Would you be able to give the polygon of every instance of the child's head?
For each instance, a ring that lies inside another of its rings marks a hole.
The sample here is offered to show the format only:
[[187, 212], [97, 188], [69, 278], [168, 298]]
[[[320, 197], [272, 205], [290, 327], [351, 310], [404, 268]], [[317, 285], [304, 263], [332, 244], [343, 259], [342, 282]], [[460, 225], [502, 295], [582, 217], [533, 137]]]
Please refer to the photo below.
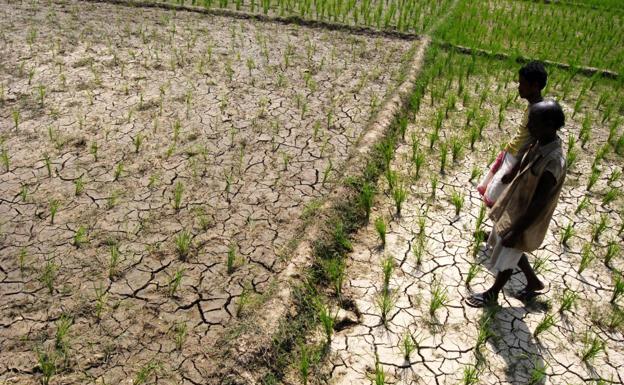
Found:
[[555, 100], [546, 100], [534, 104], [530, 107], [527, 126], [531, 135], [539, 140], [545, 138], [551, 137], [555, 135], [557, 130], [564, 126], [565, 122], [565, 117], [561, 107]]
[[546, 85], [548, 75], [542, 63], [537, 61], [531, 61], [519, 69], [519, 83], [518, 90], [520, 97], [528, 99], [537, 95], [541, 95], [541, 91]]

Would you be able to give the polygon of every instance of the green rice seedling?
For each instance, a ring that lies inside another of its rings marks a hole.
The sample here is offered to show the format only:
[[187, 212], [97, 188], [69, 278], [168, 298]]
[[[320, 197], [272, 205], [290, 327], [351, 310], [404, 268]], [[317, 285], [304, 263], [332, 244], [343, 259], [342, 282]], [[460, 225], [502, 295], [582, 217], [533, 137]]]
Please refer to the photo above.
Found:
[[624, 312], [621, 308], [616, 306], [612, 306], [610, 315], [607, 324], [610, 330], [614, 331], [615, 330], [620, 330], [624, 325]]
[[73, 318], [63, 313], [56, 323], [57, 329], [55, 336], [55, 348], [66, 356], [69, 350], [69, 337], [68, 335], [70, 327], [73, 325]]
[[451, 202], [453, 205], [455, 209], [455, 217], [459, 216], [460, 213], [464, 203], [464, 199], [463, 195], [459, 192], [455, 190], [451, 192]]
[[479, 252], [481, 248], [481, 245], [483, 241], [485, 236], [484, 232], [479, 230], [474, 233], [472, 249], [472, 254], [473, 258], [475, 258]]
[[417, 349], [417, 345], [413, 337], [409, 331], [406, 331], [402, 339], [401, 344], [401, 351], [403, 354], [404, 360], [409, 362], [412, 352], [416, 350]]
[[189, 255], [192, 244], [192, 236], [187, 230], [183, 230], [176, 236], [175, 240], [176, 250], [178, 254], [182, 261], [186, 261]]
[[614, 287], [612, 296], [610, 300], [610, 303], [614, 304], [624, 293], [624, 279], [621, 272], [616, 271], [614, 274]]
[[609, 224], [608, 217], [606, 214], [601, 214], [599, 222], [593, 225], [592, 226], [592, 242], [598, 242], [600, 237], [604, 232], [607, 228]]
[[134, 149], [135, 153], [139, 153], [141, 145], [142, 145], [144, 138], [139, 132], [133, 139]]
[[592, 166], [592, 171], [588, 179], [588, 182], [586, 188], [587, 191], [591, 191], [591, 190], [598, 180], [601, 174], [601, 170], [598, 167]]
[[392, 196], [395, 203], [396, 211], [397, 216], [401, 216], [401, 212], [402, 206], [405, 201], [407, 197], [407, 191], [403, 184], [404, 183], [398, 182], [397, 183], [395, 187], [392, 191]]
[[342, 252], [347, 251], [352, 251], [353, 247], [351, 242], [348, 237], [348, 235], [345, 229], [343, 222], [339, 220], [334, 223], [333, 236], [333, 240], [335, 245], [337, 245]]
[[608, 178], [607, 184], [610, 186], [612, 186], [612, 184], [619, 180], [622, 174], [622, 171], [617, 169], [614, 169]]
[[381, 321], [384, 326], [387, 326], [388, 320], [388, 316], [390, 312], [394, 306], [396, 299], [396, 297], [392, 291], [386, 291], [382, 290], [382, 292], [377, 296], [376, 303], [380, 310]]
[[548, 330], [552, 327], [556, 325], [556, 321], [554, 315], [555, 314], [548, 314], [539, 322], [534, 331], [533, 336], [537, 338], [539, 335]]
[[366, 217], [366, 222], [368, 222], [370, 217], [375, 191], [375, 186], [368, 182], [365, 182], [362, 186], [360, 193], [359, 200], [361, 205], [364, 209]]
[[98, 320], [101, 320], [101, 317], [106, 305], [108, 297], [108, 293], [104, 289], [103, 285], [101, 283], [97, 288], [94, 284], [95, 300], [95, 315]]
[[118, 273], [118, 269], [121, 258], [120, 252], [116, 243], [111, 243], [109, 250], [109, 262], [108, 275], [110, 280], [114, 280]]
[[50, 224], [54, 224], [54, 220], [60, 206], [60, 201], [56, 199], [53, 199], [49, 201], [50, 219]]
[[54, 285], [58, 269], [58, 265], [56, 265], [52, 259], [48, 259], [46, 263], [41, 274], [40, 280], [42, 283], [48, 290], [51, 295], [54, 291]]
[[52, 172], [51, 163], [49, 156], [47, 153], [45, 153], [43, 154], [44, 162], [47, 172], [49, 178], [50, 177], [52, 176]]
[[568, 242], [572, 237], [575, 233], [574, 228], [572, 223], [569, 223], [562, 229], [560, 243], [565, 246], [568, 246]]
[[307, 385], [310, 372], [311, 360], [312, 362], [311, 354], [308, 349], [304, 343], [300, 343], [300, 356], [298, 364], [299, 374], [304, 385]]
[[18, 260], [20, 271], [22, 274], [24, 273], [27, 255], [27, 251], [25, 247], [22, 247], [18, 256]]
[[529, 381], [529, 385], [544, 384], [547, 376], [546, 370], [547, 368], [547, 364], [540, 360], [538, 362], [537, 357], [534, 361], [533, 367], [530, 372]]
[[42, 385], [48, 385], [53, 375], [56, 374], [57, 367], [56, 366], [56, 358], [54, 354], [41, 351], [37, 351], [37, 356], [38, 366], [42, 374], [42, 378], [41, 379]]
[[609, 149], [609, 144], [605, 144], [597, 150], [593, 163], [593, 165], [594, 165], [598, 166], [605, 158], [608, 153]]
[[331, 173], [333, 169], [333, 166], [331, 158], [330, 158], [328, 162], [328, 164], [323, 172], [322, 181], [321, 185], [324, 186], [325, 186], [325, 184], [329, 178], [329, 176]]
[[604, 259], [604, 263], [606, 267], [611, 267], [611, 263], [613, 259], [619, 256], [621, 249], [619, 244], [615, 241], [610, 241], [607, 246], [605, 255]]
[[83, 176], [79, 176], [74, 182], [75, 191], [75, 195], [77, 196], [81, 195], [84, 191], [85, 186], [84, 185], [84, 181], [82, 177]]
[[75, 247], [79, 248], [81, 247], [88, 242], [87, 228], [83, 226], [80, 226], [76, 231], [74, 235], [73, 243]]
[[476, 365], [468, 365], [463, 368], [462, 384], [465, 385], [474, 385], [478, 384], [479, 380], [479, 371]]
[[446, 142], [442, 142], [444, 143], [441, 143], [439, 148], [440, 154], [440, 174], [444, 175], [447, 162], [448, 150], [448, 145]]
[[590, 333], [587, 333], [584, 338], [584, 346], [583, 350], [581, 354], [582, 361], [588, 363], [592, 362], [600, 353], [605, 351], [606, 344], [597, 335], [591, 336]]
[[135, 377], [133, 381], [133, 385], [141, 385], [146, 384], [149, 378], [152, 374], [156, 372], [160, 365], [154, 361], [150, 361], [140, 368]]
[[469, 180], [469, 182], [472, 182], [481, 176], [483, 172], [482, 168], [477, 166], [473, 166]]
[[475, 232], [479, 232], [482, 231], [482, 226], [485, 220], [486, 208], [485, 204], [481, 204], [478, 215], [477, 216], [475, 224]]
[[118, 190], [115, 190], [114, 192], [113, 190], [107, 199], [107, 209], [111, 209], [117, 205], [120, 193]]
[[537, 275], [547, 271], [548, 270], [548, 266], [549, 260], [548, 255], [539, 255], [538, 257], [537, 255], [533, 264], [533, 269]]
[[374, 225], [376, 230], [378, 234], [381, 241], [381, 247], [385, 249], [386, 242], [386, 238], [387, 226], [385, 221], [382, 216], [375, 219]]
[[477, 275], [481, 270], [480, 264], [476, 263], [470, 263], [470, 267], [466, 276], [465, 284], [468, 288], [469, 287], [471, 282]]
[[430, 316], [434, 317], [436, 311], [441, 308], [447, 306], [448, 297], [446, 289], [442, 288], [441, 284], [436, 280], [432, 285], [431, 297], [429, 305], [429, 312]]
[[327, 305], [325, 305], [320, 299], [317, 304], [318, 316], [324, 331], [326, 339], [326, 346], [330, 346], [331, 342], [331, 338], [333, 333], [333, 329], [335, 321], [335, 316], [331, 315], [331, 312]]
[[93, 157], [94, 157], [94, 161], [98, 162], [98, 147], [99, 149], [97, 142], [92, 142], [90, 146], [90, 152]]
[[458, 138], [454, 136], [451, 140], [451, 145], [452, 163], [456, 163], [462, 155], [463, 153], [463, 145], [462, 141]]
[[28, 185], [24, 184], [22, 186], [21, 184], [19, 195], [22, 202], [26, 202], [28, 198], [29, 191], [28, 190]]
[[[379, 358], [377, 352], [375, 355], [375, 372], [374, 385], [384, 385], [386, 384], [385, 377], [385, 373], [383, 367], [379, 361]], [[381, 2], [378, 4], [382, 4]]]
[[590, 243], [586, 243], [583, 247], [581, 253], [581, 259], [577, 273], [580, 274], [586, 269], [593, 260], [595, 257], [595, 255], [592, 250], [592, 244]]
[[472, 151], [474, 151], [475, 147], [475, 143], [480, 139], [480, 135], [479, 128], [476, 126], [471, 126], [470, 129], [469, 133], [470, 149]]
[[425, 236], [418, 236], [415, 241], [414, 244], [413, 253], [415, 258], [415, 262], [417, 266], [421, 266], [426, 244]]
[[620, 192], [618, 188], [611, 188], [603, 197], [601, 205], [604, 207], [608, 205], [615, 200], [620, 196]]
[[429, 149], [432, 150], [433, 150], [434, 145], [436, 144], [439, 138], [439, 131], [435, 129], [428, 134], [429, 142]]
[[616, 154], [620, 156], [624, 156], [624, 132], [618, 139], [615, 144], [614, 146], [614, 150]]
[[17, 131], [19, 127], [19, 124], [21, 119], [21, 115], [19, 111], [20, 110], [12, 110], [12, 116], [15, 130]]
[[398, 125], [400, 136], [403, 142], [404, 140], [405, 142], [405, 135], [407, 130], [408, 124], [408, 120], [407, 116], [400, 116], [398, 120]]
[[187, 338], [188, 334], [188, 328], [186, 323], [184, 322], [176, 322], [173, 329], [174, 335], [174, 341], [176, 348], [176, 350], [181, 351], [184, 344]]
[[114, 181], [118, 181], [122, 174], [124, 170], [124, 166], [122, 162], [118, 162], [116, 166], [114, 172]]
[[436, 193], [438, 181], [438, 179], [436, 175], [433, 175], [431, 178], [431, 183], [430, 181], [431, 187], [431, 193], [430, 198], [433, 202], [434, 201], [436, 197]]
[[569, 169], [572, 169], [577, 159], [578, 155], [578, 153], [575, 147], [576, 141], [575, 137], [571, 135], [568, 138], [568, 143], [566, 153], [566, 164]]
[[175, 272], [168, 284], [168, 293], [170, 297], [175, 297], [177, 292], [181, 285], [183, 277], [184, 277], [185, 270], [184, 268], [180, 268], [175, 271]]
[[496, 337], [496, 335], [492, 327], [495, 318], [496, 312], [496, 308], [491, 307], [486, 309], [486, 310], [479, 319], [478, 324], [478, 331], [475, 348], [478, 364], [482, 363], [483, 357], [481, 351], [482, 348], [489, 339]]
[[563, 292], [561, 299], [561, 303], [558, 311], [559, 313], [563, 313], [571, 310], [575, 305], [578, 298], [578, 294], [574, 291], [566, 288]]
[[226, 262], [226, 268], [227, 274], [231, 274], [234, 272], [236, 259], [236, 245], [233, 243], [231, 243], [228, 248], [228, 250]]
[[38, 95], [40, 107], [43, 107], [46, 94], [46, 87], [42, 85], [39, 85], [38, 88]]
[[588, 113], [583, 120], [581, 128], [579, 132], [579, 138], [581, 142], [581, 147], [584, 148], [587, 142], [590, 138], [591, 125], [592, 117], [590, 113]]
[[177, 181], [174, 188], [174, 194], [173, 192], [174, 197], [173, 202], [173, 206], [175, 210], [179, 210], [181, 206], [182, 197], [184, 190], [184, 186], [181, 181]]
[[395, 267], [394, 257], [388, 255], [382, 262], [382, 266], [383, 282], [382, 291], [388, 293], [390, 292], [390, 280]]
[[417, 151], [413, 151], [412, 157], [412, 161], [414, 165], [415, 169], [414, 174], [414, 179], [417, 180], [420, 178], [420, 172], [425, 162], [425, 154], [419, 149], [415, 150]]
[[346, 267], [343, 258], [339, 257], [335, 257], [322, 261], [323, 271], [325, 275], [333, 285], [337, 296], [340, 297], [342, 292], [342, 287], [344, 282], [345, 276], [345, 269]]
[[585, 209], [589, 207], [590, 202], [588, 197], [586, 196], [584, 196], [582, 200], [579, 203], [579, 204], [575, 210], [575, 214], [578, 214]]
[[11, 171], [10, 170], [10, 158], [7, 150], [5, 149], [7, 148], [2, 148], [2, 150], [0, 153], [0, 160], [2, 163], [7, 172]]

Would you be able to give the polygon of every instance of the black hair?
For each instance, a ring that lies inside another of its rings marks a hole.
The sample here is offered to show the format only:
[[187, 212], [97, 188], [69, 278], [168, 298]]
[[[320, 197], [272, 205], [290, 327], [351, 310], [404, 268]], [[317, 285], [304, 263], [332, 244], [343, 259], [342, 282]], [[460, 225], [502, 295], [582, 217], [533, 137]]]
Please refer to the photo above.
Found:
[[536, 82], [540, 86], [540, 90], [546, 86], [548, 75], [543, 64], [538, 61], [531, 61], [523, 66], [519, 71], [519, 75], [523, 78], [530, 82]]
[[547, 99], [541, 102], [534, 104], [530, 107], [530, 115], [532, 115], [556, 130], [558, 130], [565, 125], [565, 116], [563, 111], [559, 103], [554, 100]]

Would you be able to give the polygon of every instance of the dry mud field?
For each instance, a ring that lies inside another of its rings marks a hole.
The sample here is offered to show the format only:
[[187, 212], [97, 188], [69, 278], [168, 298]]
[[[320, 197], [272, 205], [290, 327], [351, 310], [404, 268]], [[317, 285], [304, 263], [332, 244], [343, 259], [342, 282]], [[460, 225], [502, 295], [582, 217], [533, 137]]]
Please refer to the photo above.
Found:
[[[200, 383], [212, 364], [204, 356], [225, 326], [260, 295], [270, 290], [270, 278], [284, 267], [282, 257], [298, 234], [307, 208], [314, 208], [332, 185], [350, 151], [371, 116], [394, 85], [411, 42], [187, 13], [77, 2], [2, 2], [0, 15], [2, 35], [2, 104], [0, 108], [3, 162], [0, 177], [1, 256], [0, 383], [38, 383], [38, 360], [55, 347], [63, 353], [55, 383], [130, 383], [157, 371], [158, 383]], [[64, 325], [69, 325], [67, 335], [58, 337]]]
[[[607, 384], [624, 382], [624, 280], [623, 109], [622, 82], [550, 67], [546, 95], [559, 99], [566, 113], [566, 125], [560, 133], [570, 165], [561, 199], [542, 247], [528, 257], [547, 287], [547, 293], [525, 304], [513, 297], [525, 280], [517, 271], [494, 307], [484, 310], [467, 307], [462, 300], [471, 292], [484, 290], [494, 281], [480, 234], [491, 227], [475, 185], [520, 122], [526, 103], [516, 96], [518, 63], [457, 53], [432, 44], [408, 102], [385, 138], [387, 165], [370, 190], [375, 192], [369, 223], [342, 241], [346, 253], [315, 262], [292, 286], [306, 292], [319, 266], [333, 280], [318, 279], [306, 311], [310, 322], [284, 355], [273, 355], [267, 345], [267, 359], [279, 359], [279, 374], [251, 362], [229, 377], [222, 372], [233, 362], [243, 366], [247, 358], [228, 357], [221, 343], [245, 333], [237, 324], [252, 324], [274, 308], [267, 307], [297, 245], [323, 217], [317, 213], [341, 186], [357, 183], [357, 176], [342, 174], [361, 146], [362, 136], [406, 77], [411, 57], [422, 42], [369, 33], [343, 31], [204, 13], [76, 1], [0, 1], [0, 384], [376, 384]], [[424, 4], [425, 13], [410, 29], [423, 32], [435, 27], [428, 18], [444, 18], [437, 6]], [[287, 304], [288, 315], [277, 330], [286, 331], [304, 305]], [[281, 15], [275, 4], [269, 14]]]

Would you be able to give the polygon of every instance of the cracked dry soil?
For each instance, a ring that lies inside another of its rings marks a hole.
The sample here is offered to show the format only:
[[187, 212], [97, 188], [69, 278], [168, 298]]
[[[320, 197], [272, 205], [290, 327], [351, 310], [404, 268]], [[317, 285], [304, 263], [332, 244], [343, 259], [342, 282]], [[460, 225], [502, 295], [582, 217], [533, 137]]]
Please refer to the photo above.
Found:
[[38, 359], [51, 360], [57, 366], [54, 383], [136, 383], [148, 379], [153, 383], [201, 383], [213, 367], [206, 354], [225, 327], [269, 290], [271, 277], [282, 269], [290, 242], [299, 236], [304, 214], [328, 192], [350, 150], [386, 94], [395, 86], [402, 60], [412, 43], [384, 38], [370, 38], [295, 26], [238, 20], [199, 14], [66, 1], [16, 2], [3, 0], [0, 5], [0, 80], [2, 100], [0, 106], [3, 163], [0, 175], [0, 347], [0, 383], [36, 384], [41, 377]]
[[[440, 72], [429, 83], [418, 114], [409, 126], [405, 142], [399, 145], [391, 165], [410, 191], [401, 216], [397, 216], [387, 179], [381, 178], [377, 188], [380, 193], [369, 224], [355, 236], [353, 252], [349, 255], [344, 294], [354, 300], [360, 313], [357, 324], [335, 333], [330, 349], [330, 357], [323, 369], [331, 384], [375, 384], [376, 354], [387, 384], [452, 384], [467, 383], [490, 384], [554, 384], [617, 383], [624, 382], [624, 329], [622, 325], [622, 298], [610, 305], [614, 287], [614, 278], [624, 267], [621, 250], [606, 267], [604, 261], [610, 245], [622, 245], [623, 197], [603, 205], [604, 196], [609, 190], [622, 188], [622, 178], [608, 179], [622, 171], [622, 157], [610, 149], [598, 164], [601, 174], [595, 186], [585, 191], [596, 153], [607, 144], [608, 127], [622, 115], [600, 122], [606, 107], [595, 108], [600, 95], [609, 93], [616, 85], [612, 82], [598, 83], [584, 98], [581, 110], [572, 118], [577, 93], [591, 81], [581, 75], [572, 80], [566, 97], [565, 73], [552, 70], [548, 95], [560, 100], [566, 115], [566, 125], [560, 134], [566, 148], [569, 136], [578, 136], [586, 114], [593, 116], [591, 139], [582, 149], [577, 141], [578, 159], [569, 170], [565, 186], [546, 238], [540, 249], [528, 257], [549, 287], [549, 292], [526, 305], [512, 296], [526, 283], [521, 272], [517, 269], [499, 299], [500, 307], [488, 322], [485, 310], [469, 308], [462, 300], [472, 291], [478, 292], [489, 288], [495, 278], [488, 271], [488, 257], [482, 244], [473, 258], [473, 235], [481, 203], [474, 181], [470, 181], [472, 168], [485, 169], [488, 161], [511, 136], [520, 122], [526, 103], [519, 98], [508, 107], [502, 130], [497, 127], [496, 117], [500, 103], [516, 94], [516, 70], [501, 62], [478, 59], [477, 66], [482, 72], [463, 79], [468, 98], [464, 99], [457, 79]], [[484, 138], [470, 151], [468, 141], [463, 139], [472, 124], [466, 125], [466, 117], [479, 102], [484, 89], [489, 89], [477, 114], [493, 117], [484, 128]], [[379, 302], [383, 284], [382, 261], [389, 256], [395, 265], [390, 284], [394, 304], [388, 314], [388, 326], [383, 326]], [[440, 175], [440, 142], [450, 143], [451, 137], [461, 137], [464, 144], [463, 155], [453, 164], [450, 151], [445, 175]], [[444, 114], [448, 97], [456, 94], [457, 106], [451, 109], [440, 131], [440, 141], [429, 151], [429, 136], [438, 113]], [[420, 178], [416, 179], [412, 155], [413, 141], [427, 157]], [[387, 246], [383, 249], [373, 223], [380, 216], [388, 222]], [[446, 304], [430, 315], [430, 304], [436, 286], [446, 293]], [[605, 348], [592, 359], [582, 360], [595, 336], [605, 343]], [[564, 293], [576, 293], [577, 299], [571, 309], [560, 312]], [[591, 236], [602, 215], [608, 219], [608, 227], [595, 241]], [[554, 325], [534, 337], [537, 326], [548, 315], [554, 315]], [[593, 258], [586, 269], [578, 273], [584, 246], [589, 249]], [[560, 244], [563, 228], [570, 223], [575, 231], [567, 246]], [[466, 70], [470, 57], [456, 54], [450, 65]], [[450, 200], [454, 191], [465, 199], [458, 217]], [[473, 382], [466, 382], [465, 373], [477, 364], [477, 357], [482, 359]], [[405, 357], [404, 340], [411, 337], [416, 346], [409, 358]], [[424, 232], [421, 264], [417, 262], [421, 227]], [[472, 265], [478, 273], [467, 288], [465, 283]], [[435, 199], [431, 194], [431, 181], [438, 177]], [[587, 196], [589, 205], [577, 211], [582, 198]], [[487, 333], [480, 336], [480, 324], [488, 324]], [[439, 54], [434, 61], [443, 63], [447, 54]], [[489, 338], [479, 346], [479, 339], [485, 336]]]

